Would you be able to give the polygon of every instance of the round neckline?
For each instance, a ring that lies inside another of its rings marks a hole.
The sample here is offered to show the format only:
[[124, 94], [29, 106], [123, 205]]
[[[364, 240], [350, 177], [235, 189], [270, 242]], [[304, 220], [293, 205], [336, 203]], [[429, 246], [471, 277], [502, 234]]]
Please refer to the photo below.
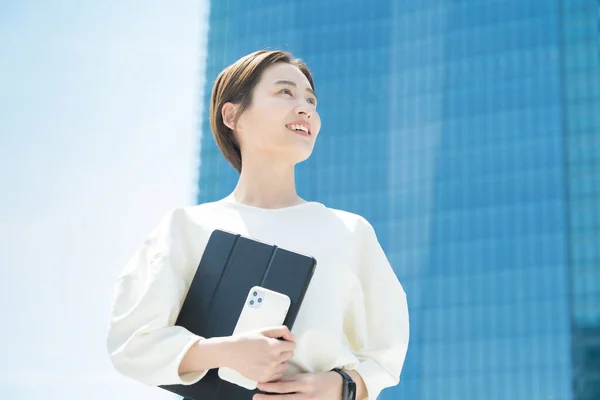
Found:
[[269, 212], [281, 212], [290, 210], [294, 210], [306, 207], [312, 205], [316, 205], [323, 206], [320, 202], [308, 201], [294, 205], [277, 208], [264, 208], [245, 204], [234, 201], [228, 196], [219, 201], [219, 203], [238, 208], [268, 213]]

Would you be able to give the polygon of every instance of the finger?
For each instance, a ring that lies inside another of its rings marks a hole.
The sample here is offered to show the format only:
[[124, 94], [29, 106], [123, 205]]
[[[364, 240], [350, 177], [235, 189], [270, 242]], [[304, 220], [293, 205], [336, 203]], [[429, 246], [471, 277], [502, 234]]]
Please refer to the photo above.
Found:
[[268, 340], [274, 351], [280, 354], [284, 352], [292, 352], [294, 351], [296, 346], [295, 342], [291, 342], [277, 339], [270, 338], [266, 340]]
[[306, 394], [300, 393], [296, 393], [292, 394], [256, 394], [253, 396], [253, 400], [306, 400], [307, 398]]
[[293, 349], [294, 351], [296, 347], [296, 343], [294, 342], [280, 341], [278, 345], [279, 345], [281, 352], [293, 352]]
[[285, 362], [289, 360], [293, 357], [293, 352], [291, 351], [285, 351], [281, 353], [279, 358], [279, 362]]
[[282, 335], [282, 338], [287, 341], [291, 342], [295, 342], [296, 340], [292, 333], [288, 330], [284, 332], [284, 335]]
[[295, 341], [294, 337], [291, 333], [287, 326], [278, 326], [280, 327], [275, 327], [266, 329], [262, 331], [263, 335], [267, 336], [267, 337], [275, 339], [282, 338], [286, 340], [287, 341]]
[[272, 393], [277, 393], [281, 394], [299, 392], [299, 381], [295, 379], [293, 380], [289, 380], [281, 380], [274, 382], [258, 383], [258, 389], [265, 392]]
[[285, 375], [278, 381], [285, 382], [290, 382], [298, 380], [298, 379], [297, 375]]
[[[283, 378], [283, 373], [277, 373], [265, 381], [266, 382], [274, 382], [278, 381]], [[262, 383], [264, 382], [260, 382], [259, 383], [259, 384]]]
[[292, 382], [298, 380], [298, 378], [293, 375], [288, 375], [282, 374], [281, 378], [274, 380], [276, 379], [271, 379], [265, 382]]
[[275, 367], [270, 376], [263, 380], [260, 380], [259, 383], [262, 382], [275, 382], [281, 380], [284, 376], [284, 374], [288, 367], [287, 363], [284, 362]]
[[282, 374], [288, 369], [288, 365], [287, 362], [283, 362], [276, 368], [275, 373], [278, 374]]

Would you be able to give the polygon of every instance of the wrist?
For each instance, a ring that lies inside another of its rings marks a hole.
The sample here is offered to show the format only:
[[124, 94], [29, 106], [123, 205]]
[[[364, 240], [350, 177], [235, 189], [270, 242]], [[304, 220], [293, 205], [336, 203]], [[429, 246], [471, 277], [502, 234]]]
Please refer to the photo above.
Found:
[[346, 372], [351, 376], [354, 381], [356, 385], [356, 400], [367, 400], [368, 398], [366, 385], [362, 377], [357, 371], [353, 370], [347, 370]]
[[330, 393], [329, 398], [339, 400], [343, 400], [343, 384], [344, 384], [342, 376], [338, 373], [334, 371], [329, 371], [325, 373], [327, 374], [331, 383], [330, 388]]
[[340, 398], [343, 400], [356, 400], [356, 390], [357, 386], [352, 375], [348, 373], [349, 371], [342, 370], [341, 368], [334, 368], [331, 372], [338, 374], [342, 381], [340, 386], [341, 390], [341, 396], [337, 396], [335, 397]]
[[235, 360], [236, 356], [236, 344], [237, 342], [234, 337], [230, 336], [224, 337], [216, 337], [211, 339], [214, 340], [213, 348], [214, 350], [214, 355], [213, 357], [215, 365], [215, 368], [225, 367], [232, 368], [233, 364], [233, 360]]
[[192, 372], [198, 372], [221, 367], [225, 363], [227, 348], [227, 344], [224, 338], [217, 337], [215, 338], [203, 338], [194, 343], [187, 352], [179, 366], [179, 373], [182, 374]]

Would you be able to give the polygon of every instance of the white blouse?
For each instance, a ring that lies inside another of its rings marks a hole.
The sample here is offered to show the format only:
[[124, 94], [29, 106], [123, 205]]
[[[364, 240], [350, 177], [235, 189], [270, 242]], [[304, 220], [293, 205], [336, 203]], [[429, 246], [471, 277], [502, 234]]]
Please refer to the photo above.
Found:
[[215, 229], [222, 229], [313, 256], [317, 259], [317, 267], [292, 330], [296, 340], [296, 349], [285, 374], [326, 371], [338, 367], [357, 371], [365, 382], [370, 399], [376, 399], [382, 389], [398, 384], [409, 341], [409, 320], [406, 296], [379, 243], [373, 228], [363, 217], [314, 202], [278, 209], [263, 209], [224, 200], [200, 205], [176, 208], [168, 212], [126, 265], [115, 286], [107, 342], [108, 351], [115, 368], [125, 375], [148, 385], [193, 384], [205, 375], [206, 371], [178, 375], [179, 364], [190, 347], [202, 338], [174, 324], [211, 232]]

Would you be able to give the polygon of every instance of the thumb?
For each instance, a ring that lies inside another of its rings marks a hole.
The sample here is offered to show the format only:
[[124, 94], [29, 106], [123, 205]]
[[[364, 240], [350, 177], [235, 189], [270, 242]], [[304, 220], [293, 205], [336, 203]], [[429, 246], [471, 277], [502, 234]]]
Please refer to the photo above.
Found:
[[262, 331], [262, 334], [267, 337], [276, 339], [281, 338], [286, 339], [284, 340], [295, 342], [295, 338], [290, 331], [287, 326], [278, 326], [280, 327], [275, 327], [266, 329]]

